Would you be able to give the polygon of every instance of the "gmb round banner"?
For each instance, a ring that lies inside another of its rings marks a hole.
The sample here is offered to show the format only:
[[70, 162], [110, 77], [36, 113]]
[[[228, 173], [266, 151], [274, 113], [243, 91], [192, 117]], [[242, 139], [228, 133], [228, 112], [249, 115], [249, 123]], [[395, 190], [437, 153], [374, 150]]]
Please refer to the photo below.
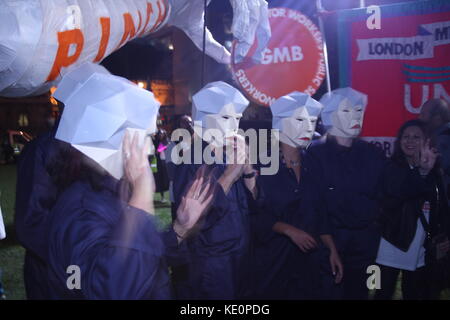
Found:
[[235, 79], [249, 99], [258, 104], [268, 106], [276, 99], [293, 91], [298, 91], [313, 95], [320, 86], [326, 76], [323, 49], [322, 35], [319, 29], [307, 16], [296, 10], [278, 7], [269, 9], [269, 18], [272, 34], [269, 44], [263, 52], [261, 64], [254, 63], [251, 58], [258, 45], [257, 40], [253, 44], [246, 57], [241, 63], [235, 63], [234, 55], [232, 59], [232, 71]]

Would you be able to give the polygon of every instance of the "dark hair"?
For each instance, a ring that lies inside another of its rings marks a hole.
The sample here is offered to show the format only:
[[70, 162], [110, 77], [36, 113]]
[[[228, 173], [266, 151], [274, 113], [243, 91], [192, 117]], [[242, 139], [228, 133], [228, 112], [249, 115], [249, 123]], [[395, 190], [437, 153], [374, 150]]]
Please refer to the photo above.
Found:
[[448, 103], [445, 100], [441, 99], [430, 99], [424, 103], [423, 107], [428, 106], [429, 110], [430, 119], [436, 116], [440, 117], [443, 123], [446, 123], [450, 121], [450, 112]]
[[192, 119], [189, 115], [184, 115], [179, 118], [178, 125], [177, 127], [180, 128], [185, 129], [189, 131], [192, 136], [193, 132], [193, 128]]
[[89, 182], [94, 190], [100, 190], [101, 186], [100, 182], [103, 180], [103, 175], [86, 165], [84, 161], [85, 156], [81, 152], [74, 148], [69, 144], [60, 140], [54, 139], [53, 144], [55, 151], [47, 164], [47, 171], [51, 178], [59, 193], [63, 191], [76, 181], [84, 181]]
[[158, 143], [162, 143], [166, 145], [169, 143], [167, 132], [167, 131], [161, 128], [157, 131], [156, 139]]
[[428, 138], [429, 136], [426, 123], [424, 121], [417, 119], [413, 119], [415, 120], [410, 120], [405, 122], [400, 128], [397, 134], [396, 139], [394, 143], [394, 150], [391, 159], [395, 161], [400, 164], [406, 165], [407, 161], [404, 153], [401, 147], [401, 139], [405, 130], [410, 127], [418, 127], [423, 133], [425, 138]]

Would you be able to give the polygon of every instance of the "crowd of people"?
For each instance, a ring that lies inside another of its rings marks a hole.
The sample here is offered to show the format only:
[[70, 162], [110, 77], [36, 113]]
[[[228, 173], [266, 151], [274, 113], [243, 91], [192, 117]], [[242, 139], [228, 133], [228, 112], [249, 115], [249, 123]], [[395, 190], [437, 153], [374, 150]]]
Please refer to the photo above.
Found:
[[[304, 93], [293, 92], [277, 99], [270, 107], [273, 115], [272, 127], [277, 131], [279, 168], [274, 175], [262, 175], [261, 164], [251, 164], [249, 148], [244, 137], [238, 134], [239, 122], [249, 102], [235, 87], [223, 82], [209, 83], [192, 97], [192, 119], [187, 115], [180, 118], [180, 126], [188, 132], [191, 143], [169, 141], [167, 134], [161, 129], [155, 140], [160, 185], [156, 184], [148, 161], [149, 135], [156, 118], [142, 119], [142, 126], [151, 130], [138, 130], [127, 117], [132, 117], [135, 105], [124, 99], [96, 105], [105, 113], [115, 114], [109, 121], [92, 118], [96, 113], [68, 119], [84, 104], [87, 93], [108, 99], [112, 89], [119, 95], [125, 92], [136, 97], [137, 104], [156, 105], [153, 96], [118, 77], [108, 74], [99, 77], [81, 68], [64, 77], [60, 86], [70, 93], [59, 96], [64, 108], [61, 120], [53, 131], [39, 137], [27, 145], [19, 162], [15, 222], [18, 238], [26, 250], [24, 273], [28, 299], [280, 299], [285, 300], [338, 299], [369, 299], [368, 267], [378, 266], [380, 283], [375, 283], [375, 299], [392, 299], [398, 276], [402, 274], [403, 299], [437, 299], [441, 290], [450, 286], [449, 263], [450, 218], [447, 189], [450, 175], [449, 131], [450, 109], [444, 100], [430, 100], [423, 107], [419, 119], [407, 121], [398, 131], [392, 156], [389, 160], [380, 148], [359, 138], [368, 96], [351, 88], [340, 88], [326, 94], [318, 101]], [[153, 194], [168, 190], [172, 205], [172, 223], [164, 232], [155, 227]], [[82, 126], [83, 134], [97, 137], [96, 144], [80, 147], [84, 136], [78, 130]], [[70, 286], [71, 272], [73, 265], [79, 269], [79, 283]], [[111, 144], [120, 140], [119, 156], [112, 158]], [[320, 138], [314, 133], [319, 120], [326, 131]], [[60, 132], [78, 138], [77, 142], [58, 139]], [[188, 153], [191, 161], [179, 162], [172, 159], [175, 154], [185, 159]], [[205, 152], [219, 160], [212, 163], [204, 159]], [[191, 152], [198, 141], [200, 152]]]

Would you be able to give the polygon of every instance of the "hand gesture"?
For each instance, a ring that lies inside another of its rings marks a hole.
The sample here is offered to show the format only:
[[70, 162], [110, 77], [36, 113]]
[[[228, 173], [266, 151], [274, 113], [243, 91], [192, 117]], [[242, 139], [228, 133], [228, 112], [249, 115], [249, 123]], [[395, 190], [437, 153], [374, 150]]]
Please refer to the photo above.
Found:
[[204, 182], [208, 179], [198, 173], [196, 178], [184, 197], [182, 199], [177, 211], [177, 218], [174, 224], [174, 230], [181, 238], [186, 238], [188, 233], [196, 224], [200, 218], [208, 209], [214, 197], [213, 186], [212, 182], [208, 181], [205, 185]]
[[126, 131], [124, 137], [123, 146], [124, 172], [126, 177], [132, 188], [132, 195], [129, 204], [150, 213], [154, 213], [153, 204], [153, 195], [155, 188], [155, 184], [152, 172], [151, 171], [147, 155], [147, 151], [150, 147], [150, 137], [145, 138], [144, 146], [141, 149], [138, 144], [139, 137], [136, 131], [131, 142], [128, 131]]

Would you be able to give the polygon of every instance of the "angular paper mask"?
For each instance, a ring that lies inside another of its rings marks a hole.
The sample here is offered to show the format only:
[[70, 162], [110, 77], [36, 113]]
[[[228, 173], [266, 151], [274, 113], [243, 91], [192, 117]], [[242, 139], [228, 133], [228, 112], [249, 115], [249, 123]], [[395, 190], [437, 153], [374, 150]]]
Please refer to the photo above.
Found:
[[318, 117], [323, 107], [321, 103], [312, 98], [309, 95], [296, 91], [279, 98], [270, 106], [273, 115], [272, 128], [280, 130], [280, 139], [281, 141], [294, 147], [307, 147], [311, 142], [315, 129]]
[[133, 135], [136, 130], [139, 134], [141, 146], [146, 135], [156, 131], [156, 119], [160, 104], [154, 98], [152, 93], [141, 88], [126, 79], [112, 75], [102, 67], [91, 63], [87, 63], [65, 75], [54, 95], [56, 99], [62, 101], [65, 106], [56, 135], [57, 139], [67, 142], [100, 165], [116, 179], [120, 179], [123, 174], [122, 142], [126, 129]]
[[239, 121], [244, 111], [248, 106], [249, 102], [242, 94], [239, 90], [224, 82], [223, 81], [213, 82], [207, 85], [193, 96], [193, 111], [194, 131], [206, 141], [212, 143], [216, 146], [223, 146], [225, 143], [224, 139], [236, 135], [239, 127]]
[[348, 87], [345, 88], [340, 88], [326, 94], [321, 98], [320, 102], [324, 105], [324, 109], [322, 113], [322, 120], [325, 127], [329, 129], [329, 133], [335, 136], [354, 138], [358, 136], [362, 129], [364, 114], [367, 103], [367, 95]]

